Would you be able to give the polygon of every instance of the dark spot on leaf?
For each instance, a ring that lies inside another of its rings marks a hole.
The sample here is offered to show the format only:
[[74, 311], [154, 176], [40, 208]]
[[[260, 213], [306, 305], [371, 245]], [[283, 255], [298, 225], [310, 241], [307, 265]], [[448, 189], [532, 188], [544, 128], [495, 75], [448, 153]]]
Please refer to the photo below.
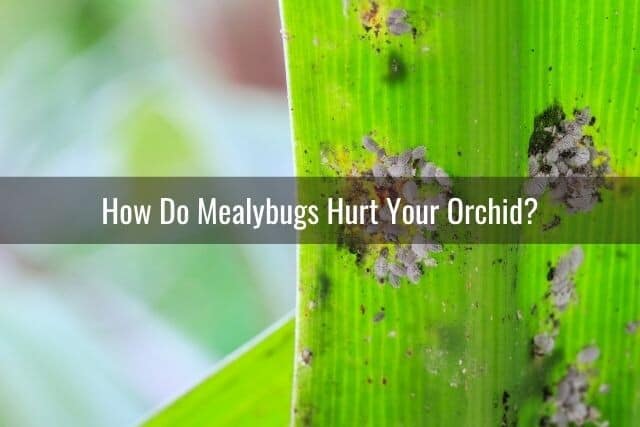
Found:
[[553, 142], [553, 136], [548, 132], [543, 129], [554, 126], [559, 126], [560, 123], [566, 116], [561, 105], [556, 102], [550, 106], [534, 118], [534, 125], [532, 134], [530, 138], [528, 151], [529, 155], [547, 152]]
[[308, 427], [313, 425], [312, 418], [312, 408], [307, 408], [301, 418], [301, 420], [303, 425]]
[[555, 271], [555, 267], [551, 267], [548, 271], [547, 276], [547, 281], [552, 281], [554, 276]]
[[373, 318], [373, 321], [377, 323], [378, 322], [382, 321], [384, 319], [385, 315], [384, 311], [380, 311], [376, 313]]
[[325, 300], [328, 296], [330, 292], [331, 284], [330, 280], [328, 276], [325, 272], [321, 272], [318, 276], [318, 295], [320, 300]]
[[508, 427], [509, 423], [508, 421], [509, 419], [509, 400], [510, 396], [508, 392], [509, 391], [504, 390], [502, 396], [502, 414], [501, 427]]
[[398, 83], [406, 79], [407, 75], [407, 67], [404, 61], [399, 54], [395, 52], [391, 52], [388, 57], [387, 74], [387, 81], [390, 83]]

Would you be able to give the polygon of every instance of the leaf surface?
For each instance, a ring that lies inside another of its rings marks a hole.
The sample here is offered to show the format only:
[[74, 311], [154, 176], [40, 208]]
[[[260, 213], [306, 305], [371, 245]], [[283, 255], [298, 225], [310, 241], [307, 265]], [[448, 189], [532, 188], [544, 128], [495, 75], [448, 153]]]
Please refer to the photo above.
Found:
[[172, 426], [253, 426], [257, 424], [265, 426], [282, 426], [288, 424], [291, 391], [292, 371], [292, 356], [294, 332], [294, 323], [292, 318], [288, 317], [240, 349], [221, 364], [212, 375], [151, 417], [144, 425], [149, 427]]
[[[458, 0], [350, 1], [281, 0], [297, 169], [298, 176], [347, 175], [350, 171], [370, 168], [375, 158], [362, 148], [362, 135], [372, 134], [390, 154], [425, 145], [428, 158], [454, 176], [526, 176], [527, 152], [534, 117], [557, 100], [569, 112], [588, 105], [597, 117], [596, 145], [609, 150], [617, 174], [637, 175], [638, 164], [633, 141], [637, 141], [638, 80], [638, 1], [535, 2], [487, 0], [472, 2]], [[531, 356], [531, 340], [546, 321], [533, 307], [546, 305], [548, 261], [553, 263], [570, 248], [565, 245], [446, 245], [437, 268], [429, 270], [417, 287], [406, 283], [399, 289], [379, 285], [365, 269], [371, 267], [371, 256], [358, 266], [355, 255], [340, 247], [303, 245], [300, 250], [296, 353], [312, 351], [312, 362], [296, 364], [293, 408], [296, 425], [527, 425], [535, 425], [551, 409], [542, 402], [545, 386], [552, 390], [581, 347], [595, 342], [602, 350], [597, 381], [611, 384], [611, 395], [590, 391], [589, 398], [613, 425], [629, 425], [636, 416], [640, 390], [637, 373], [638, 337], [625, 334], [624, 323], [640, 316], [636, 246], [585, 246], [585, 263], [577, 275], [578, 299], [562, 317], [555, 354], [540, 364]], [[398, 36], [389, 34], [386, 19], [395, 8], [405, 9], [414, 32]]]

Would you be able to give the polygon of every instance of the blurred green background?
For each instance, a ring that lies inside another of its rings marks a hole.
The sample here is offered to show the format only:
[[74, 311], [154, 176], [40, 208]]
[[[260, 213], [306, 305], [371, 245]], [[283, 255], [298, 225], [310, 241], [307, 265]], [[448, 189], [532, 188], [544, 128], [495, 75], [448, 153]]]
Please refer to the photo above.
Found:
[[[5, 176], [285, 176], [293, 174], [277, 2], [262, 0], [58, 0], [52, 3], [33, 0], [0, 0], [0, 173]], [[207, 374], [215, 362], [292, 309], [295, 295], [295, 248], [286, 246], [95, 246], [0, 246], [0, 425], [41, 426], [107, 426], [132, 424]]]

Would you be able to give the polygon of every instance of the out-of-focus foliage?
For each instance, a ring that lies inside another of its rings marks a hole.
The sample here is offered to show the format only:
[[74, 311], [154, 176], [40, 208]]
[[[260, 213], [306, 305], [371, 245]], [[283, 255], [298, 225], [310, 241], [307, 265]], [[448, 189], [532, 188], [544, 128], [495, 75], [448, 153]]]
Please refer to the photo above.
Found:
[[177, 117], [173, 117], [169, 109], [168, 99], [156, 97], [142, 100], [141, 104], [132, 110], [122, 125], [122, 147], [125, 157], [125, 165], [135, 176], [180, 175], [194, 176], [202, 174], [205, 169], [200, 160], [198, 147], [187, 126]]
[[[0, 425], [121, 425], [131, 423], [208, 371], [210, 366], [292, 308], [294, 271], [293, 248], [238, 246], [129, 246], [26, 246], [0, 247]], [[0, 3], [0, 171], [1, 175], [124, 176], [147, 175], [289, 175], [291, 166], [285, 94], [263, 93], [231, 86], [214, 75], [205, 75], [192, 65], [197, 62], [189, 41], [175, 36], [186, 32], [176, 12], [190, 5], [179, 1], [69, 0], [46, 2], [31, 0], [5, 0]], [[233, 155], [243, 161], [228, 161]]]
[[4, 0], [0, 6], [2, 10], [0, 17], [0, 41], [4, 53], [13, 48], [19, 48], [21, 43], [31, 38], [36, 34], [46, 32], [54, 33], [66, 40], [70, 53], [90, 47], [109, 34], [129, 16], [134, 9], [144, 7], [146, 1], [115, 0], [61, 0], [54, 2], [43, 2], [36, 0], [19, 1], [15, 0]]
[[203, 426], [245, 426], [249, 427], [257, 425], [279, 427], [288, 424], [293, 368], [294, 323], [291, 315], [282, 322], [279, 322], [263, 336], [247, 344], [238, 354], [234, 354], [219, 367], [212, 375], [161, 410], [144, 424], [148, 427], [167, 427], [179, 425], [192, 427]]

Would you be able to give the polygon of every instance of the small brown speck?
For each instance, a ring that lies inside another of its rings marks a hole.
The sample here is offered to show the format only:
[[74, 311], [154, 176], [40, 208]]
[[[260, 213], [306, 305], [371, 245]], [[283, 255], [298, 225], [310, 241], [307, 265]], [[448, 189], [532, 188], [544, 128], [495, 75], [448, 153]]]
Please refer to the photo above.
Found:
[[382, 311], [378, 311], [373, 318], [373, 321], [377, 323], [383, 320], [385, 316], [385, 313]]

